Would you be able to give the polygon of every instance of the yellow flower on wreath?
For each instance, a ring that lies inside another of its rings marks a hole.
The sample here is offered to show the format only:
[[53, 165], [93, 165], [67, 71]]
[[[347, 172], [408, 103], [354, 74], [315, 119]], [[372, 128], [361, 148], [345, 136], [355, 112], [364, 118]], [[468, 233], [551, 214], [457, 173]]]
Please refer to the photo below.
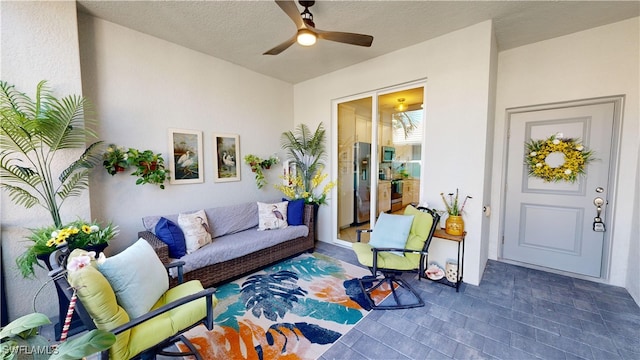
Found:
[[[528, 167], [529, 176], [537, 177], [542, 179], [546, 182], [550, 182], [565, 181], [573, 183], [578, 179], [579, 175], [585, 174], [585, 168], [588, 163], [594, 159], [592, 150], [588, 150], [581, 143], [579, 139], [563, 138], [563, 133], [557, 133], [544, 140], [530, 140], [526, 145], [525, 163]], [[546, 160], [548, 156], [553, 153], [559, 153], [563, 154], [564, 162], [557, 166], [553, 167], [548, 164]]]

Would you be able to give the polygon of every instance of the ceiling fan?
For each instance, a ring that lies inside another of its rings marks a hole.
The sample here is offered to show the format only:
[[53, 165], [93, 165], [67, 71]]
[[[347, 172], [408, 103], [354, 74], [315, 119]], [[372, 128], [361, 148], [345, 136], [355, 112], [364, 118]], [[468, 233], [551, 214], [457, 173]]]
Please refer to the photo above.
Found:
[[275, 1], [278, 5], [293, 21], [297, 27], [297, 33], [289, 39], [264, 53], [263, 55], [276, 55], [285, 50], [296, 42], [304, 46], [310, 46], [316, 43], [317, 38], [359, 46], [370, 47], [374, 36], [353, 33], [325, 31], [315, 28], [315, 24], [313, 21], [313, 16], [308, 8], [315, 4], [315, 1], [299, 1], [300, 5], [304, 7], [304, 11], [300, 13], [294, 1]]

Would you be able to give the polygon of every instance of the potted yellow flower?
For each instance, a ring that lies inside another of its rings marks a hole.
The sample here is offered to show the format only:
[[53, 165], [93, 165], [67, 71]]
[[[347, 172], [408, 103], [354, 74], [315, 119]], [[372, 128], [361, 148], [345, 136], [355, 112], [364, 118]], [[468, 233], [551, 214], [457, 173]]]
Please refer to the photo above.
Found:
[[98, 222], [90, 222], [82, 220], [77, 220], [61, 227], [51, 226], [32, 230], [31, 235], [27, 238], [31, 243], [24, 252], [16, 259], [16, 263], [23, 276], [26, 278], [34, 275], [34, 265], [42, 266], [37, 260], [42, 260], [50, 269], [49, 260], [49, 255], [59, 246], [66, 244], [72, 249], [81, 248], [98, 253], [104, 250], [107, 246], [110, 240], [118, 234], [118, 227], [110, 223], [105, 226], [101, 226]]

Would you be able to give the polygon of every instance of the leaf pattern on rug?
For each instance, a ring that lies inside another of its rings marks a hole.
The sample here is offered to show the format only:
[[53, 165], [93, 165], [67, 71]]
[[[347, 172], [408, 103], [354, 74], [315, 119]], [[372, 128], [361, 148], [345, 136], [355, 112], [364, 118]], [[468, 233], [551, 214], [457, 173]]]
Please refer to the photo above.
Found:
[[268, 319], [272, 321], [276, 321], [278, 317], [283, 318], [287, 312], [293, 308], [293, 304], [298, 302], [298, 298], [307, 294], [307, 291], [297, 285], [298, 277], [296, 273], [286, 270], [281, 270], [274, 274], [252, 275], [243, 283], [241, 293], [241, 300], [245, 305], [248, 310], [250, 309], [253, 315], [258, 318], [263, 315]]
[[[355, 324], [366, 315], [366, 301], [359, 307], [355, 290], [360, 291], [357, 279], [368, 274], [368, 270], [318, 254], [303, 254], [266, 268], [262, 271], [219, 287], [216, 293], [218, 303], [215, 309], [215, 328], [209, 332], [204, 326], [196, 327], [185, 334], [200, 350], [204, 359], [291, 360], [316, 359]], [[180, 349], [186, 349], [183, 344], [179, 344]]]
[[348, 296], [345, 290], [344, 281], [338, 278], [326, 278], [317, 283], [311, 283], [309, 286], [310, 291], [312, 291], [314, 295], [320, 299], [323, 299], [329, 302], [339, 304], [350, 308], [359, 309], [363, 308], [359, 304]]
[[344, 270], [340, 264], [327, 257], [310, 257], [302, 259], [289, 259], [264, 270], [268, 272], [276, 272], [284, 270], [292, 271], [298, 274], [300, 278], [307, 281], [311, 281], [315, 278], [328, 275], [335, 276], [342, 276]]
[[321, 344], [330, 344], [336, 341], [340, 338], [341, 334], [335, 331], [330, 330], [317, 325], [304, 322], [292, 323], [281, 323], [272, 325], [266, 332], [266, 339], [268, 344], [273, 346], [276, 342], [274, 335], [279, 335], [283, 337], [284, 341], [281, 351], [283, 354], [287, 352], [287, 346], [289, 341], [289, 337], [285, 332], [288, 330], [295, 335], [295, 339], [297, 343], [301, 338], [301, 335], [312, 343]]

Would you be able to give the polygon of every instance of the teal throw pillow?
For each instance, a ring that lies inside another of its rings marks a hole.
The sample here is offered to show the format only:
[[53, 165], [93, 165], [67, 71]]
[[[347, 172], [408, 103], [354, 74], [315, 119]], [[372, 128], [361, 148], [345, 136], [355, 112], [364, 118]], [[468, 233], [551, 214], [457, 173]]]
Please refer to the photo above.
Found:
[[[375, 224], [373, 231], [370, 238], [369, 245], [376, 248], [391, 248], [404, 249], [407, 241], [414, 217], [413, 215], [392, 215], [394, 214], [381, 213]], [[400, 252], [393, 252], [395, 255], [404, 256], [404, 253]]]
[[140, 239], [125, 250], [113, 256], [106, 259], [104, 263], [98, 265], [98, 269], [109, 282], [115, 293], [118, 304], [125, 310], [131, 319], [136, 318], [147, 313], [163, 294], [168, 290], [169, 286], [167, 271], [150, 244], [145, 239]]

